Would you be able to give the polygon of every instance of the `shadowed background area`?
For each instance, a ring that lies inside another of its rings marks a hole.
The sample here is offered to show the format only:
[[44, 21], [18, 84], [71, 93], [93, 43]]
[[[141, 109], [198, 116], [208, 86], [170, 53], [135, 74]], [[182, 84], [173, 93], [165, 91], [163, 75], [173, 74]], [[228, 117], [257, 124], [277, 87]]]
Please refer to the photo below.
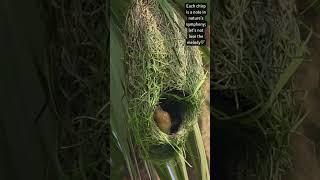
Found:
[[40, 4], [35, 0], [24, 2], [13, 0], [2, 0], [0, 4], [0, 83], [0, 168], [0, 179], [32, 179], [36, 180], [50, 179], [61, 179], [62, 172], [59, 168], [57, 158], [57, 122], [47, 108], [43, 108], [46, 103], [46, 95], [37, 72], [35, 64], [41, 63], [44, 50], [46, 37], [44, 21]]
[[0, 4], [0, 117], [0, 179], [9, 180], [28, 179], [32, 180], [83, 179], [104, 179], [108, 177], [109, 171], [108, 139], [109, 89], [109, 65], [107, 49], [108, 40], [106, 2], [105, 0], [99, 0], [91, 2], [83, 1], [43, 1], [33, 0], [26, 2], [22, 2], [14, 0], [2, 0]]

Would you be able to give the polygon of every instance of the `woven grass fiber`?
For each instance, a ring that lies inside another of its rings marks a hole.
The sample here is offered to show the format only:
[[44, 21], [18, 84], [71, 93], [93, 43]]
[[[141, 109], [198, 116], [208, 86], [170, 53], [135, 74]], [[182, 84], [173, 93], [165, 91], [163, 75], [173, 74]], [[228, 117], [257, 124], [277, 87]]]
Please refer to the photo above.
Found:
[[[184, 143], [193, 125], [196, 123], [203, 97], [201, 86], [205, 79], [205, 74], [203, 70], [201, 54], [197, 47], [186, 46], [185, 39], [184, 21], [182, 17], [172, 9], [166, 9], [161, 5], [159, 1], [144, 1], [137, 0], [133, 4], [129, 11], [126, 24], [127, 34], [126, 46], [127, 94], [129, 105], [129, 121], [134, 139], [145, 159], [164, 161], [183, 153]], [[154, 110], [159, 105], [172, 116], [172, 125], [170, 134], [163, 133], [158, 127], [153, 118]], [[168, 18], [169, 15], [174, 18]]]

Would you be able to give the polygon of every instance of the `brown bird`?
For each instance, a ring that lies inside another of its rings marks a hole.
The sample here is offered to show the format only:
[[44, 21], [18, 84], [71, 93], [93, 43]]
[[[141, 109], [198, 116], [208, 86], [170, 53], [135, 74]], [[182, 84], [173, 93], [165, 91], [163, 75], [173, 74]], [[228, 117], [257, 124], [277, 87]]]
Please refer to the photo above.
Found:
[[156, 122], [158, 126], [161, 131], [167, 134], [170, 134], [171, 122], [171, 118], [169, 113], [165, 111], [158, 105], [155, 110], [154, 115], [154, 119]]

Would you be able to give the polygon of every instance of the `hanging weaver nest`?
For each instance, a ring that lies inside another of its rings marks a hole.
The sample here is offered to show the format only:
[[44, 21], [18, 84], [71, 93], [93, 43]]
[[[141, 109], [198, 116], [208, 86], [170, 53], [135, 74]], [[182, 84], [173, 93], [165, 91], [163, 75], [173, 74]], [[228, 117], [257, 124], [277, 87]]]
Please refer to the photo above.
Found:
[[[129, 122], [135, 141], [145, 159], [150, 159], [165, 160], [174, 157], [182, 151], [188, 133], [196, 122], [203, 96], [201, 89], [200, 89], [205, 77], [202, 65], [202, 60], [200, 52], [198, 48], [185, 46], [185, 39], [183, 35], [184, 22], [180, 16], [171, 9], [166, 9], [171, 16], [170, 20], [161, 9], [161, 6], [158, 1], [136, 1], [129, 11], [126, 27], [127, 29], [127, 54], [126, 58], [127, 72], [127, 92], [129, 107]], [[161, 131], [154, 119], [154, 113], [157, 107], [159, 107], [171, 116], [171, 127], [166, 134]]]

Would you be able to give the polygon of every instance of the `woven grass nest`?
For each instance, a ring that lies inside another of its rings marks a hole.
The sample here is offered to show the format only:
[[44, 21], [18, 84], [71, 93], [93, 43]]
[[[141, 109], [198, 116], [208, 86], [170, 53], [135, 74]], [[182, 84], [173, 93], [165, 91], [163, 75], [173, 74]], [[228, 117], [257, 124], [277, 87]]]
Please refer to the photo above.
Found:
[[[183, 18], [171, 9], [162, 9], [161, 2], [155, 1], [136, 1], [131, 7], [128, 14], [126, 25], [127, 33], [126, 46], [127, 50], [126, 54], [127, 86], [126, 94], [127, 93], [129, 109], [129, 121], [134, 140], [145, 159], [156, 160], [167, 160], [174, 157], [183, 152], [184, 143], [193, 125], [196, 123], [203, 97], [201, 86], [205, 78], [205, 74], [203, 70], [201, 53], [198, 48], [185, 45], [185, 40], [184, 23]], [[157, 106], [159, 106], [165, 111], [169, 113], [172, 118], [170, 133], [165, 133], [160, 130], [154, 119], [154, 113]], [[166, 13], [171, 13], [169, 19]]]

